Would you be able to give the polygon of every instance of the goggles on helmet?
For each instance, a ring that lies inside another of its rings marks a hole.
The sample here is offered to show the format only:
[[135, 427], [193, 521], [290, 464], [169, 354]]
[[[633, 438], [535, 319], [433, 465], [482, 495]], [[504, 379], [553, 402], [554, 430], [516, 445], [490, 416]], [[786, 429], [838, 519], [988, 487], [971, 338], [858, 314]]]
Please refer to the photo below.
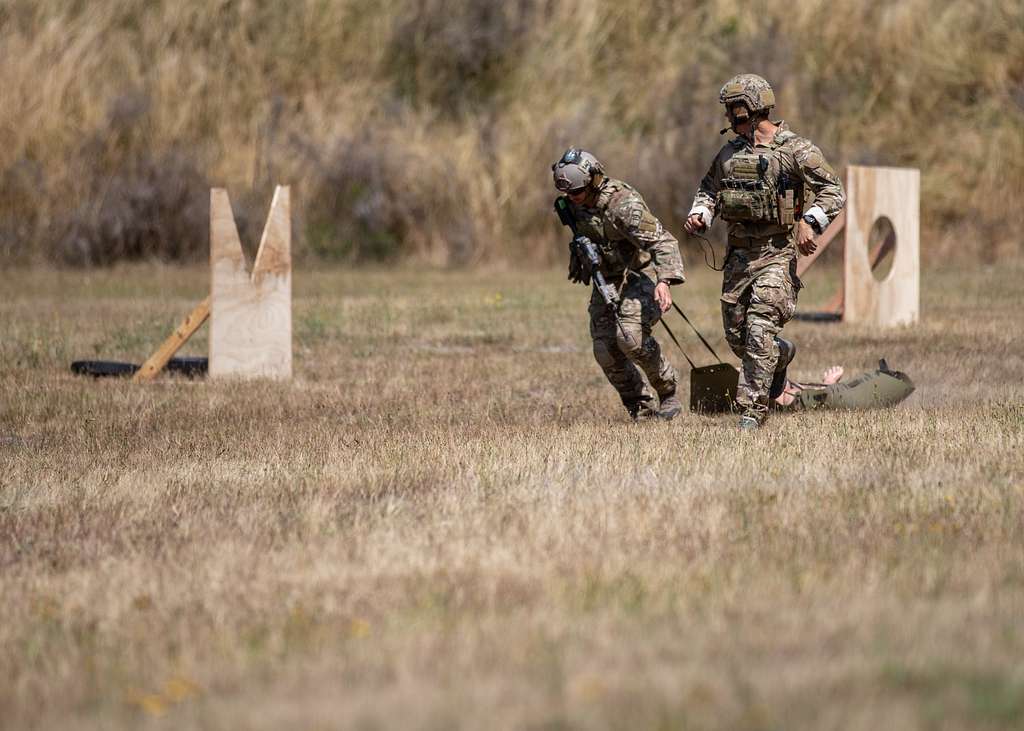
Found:
[[595, 175], [602, 172], [601, 166], [597, 159], [590, 153], [578, 148], [568, 148], [556, 163], [552, 165], [553, 179], [556, 188], [561, 192], [576, 195], [585, 190], [592, 182]]

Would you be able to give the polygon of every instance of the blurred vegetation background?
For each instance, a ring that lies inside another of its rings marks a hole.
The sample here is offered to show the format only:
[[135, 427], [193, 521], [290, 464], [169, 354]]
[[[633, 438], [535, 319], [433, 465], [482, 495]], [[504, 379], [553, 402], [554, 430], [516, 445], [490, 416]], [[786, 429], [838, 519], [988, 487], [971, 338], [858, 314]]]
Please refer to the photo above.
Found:
[[102, 265], [128, 259], [201, 260], [207, 255], [209, 186], [228, 187], [245, 242], [256, 245], [275, 182], [293, 185], [296, 257], [384, 263], [405, 259], [432, 265], [545, 265], [563, 258], [564, 244], [551, 205], [550, 163], [571, 143], [595, 151], [613, 175], [634, 183], [677, 236], [699, 179], [722, 140], [718, 88], [732, 74], [750, 70], [769, 78], [779, 98], [778, 115], [819, 144], [836, 167], [865, 163], [922, 169], [922, 250], [926, 261], [949, 257], [994, 258], [1020, 255], [1024, 217], [1024, 5], [1018, 0], [948, 1], [803, 0], [789, 3], [671, 0], [630, 3], [594, 0], [293, 0], [287, 3], [251, 0], [1, 0], [0, 5], [0, 191], [0, 263]]

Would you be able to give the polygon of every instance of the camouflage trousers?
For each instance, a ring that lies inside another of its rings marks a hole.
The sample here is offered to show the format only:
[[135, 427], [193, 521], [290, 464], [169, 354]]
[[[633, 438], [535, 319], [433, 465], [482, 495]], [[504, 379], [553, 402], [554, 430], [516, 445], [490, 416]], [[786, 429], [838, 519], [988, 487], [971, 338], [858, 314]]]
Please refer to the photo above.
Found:
[[784, 325], [795, 313], [797, 294], [787, 266], [782, 264], [772, 264], [758, 272], [735, 303], [722, 301], [722, 313], [726, 339], [733, 351], [742, 361], [736, 400], [744, 415], [752, 416], [760, 422], [767, 416], [769, 391], [779, 357], [779, 348], [775, 339]]
[[622, 330], [616, 325], [614, 317], [595, 290], [589, 306], [590, 326], [594, 356], [609, 381], [617, 391], [627, 410], [634, 416], [652, 413], [656, 408], [654, 392], [661, 400], [675, 393], [678, 377], [676, 370], [664, 356], [658, 342], [650, 332], [662, 315], [654, 297], [655, 284], [647, 275], [631, 275], [622, 293], [619, 313]]

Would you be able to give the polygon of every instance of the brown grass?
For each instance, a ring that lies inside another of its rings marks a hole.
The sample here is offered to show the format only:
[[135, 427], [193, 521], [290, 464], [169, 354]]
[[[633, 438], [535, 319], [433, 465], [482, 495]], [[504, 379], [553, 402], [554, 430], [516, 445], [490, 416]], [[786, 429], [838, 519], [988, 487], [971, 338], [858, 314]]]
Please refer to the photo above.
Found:
[[[1024, 481], [1024, 397], [1018, 283], [1024, 270], [1013, 267], [925, 272], [923, 322], [885, 334], [847, 325], [792, 324], [786, 328], [801, 345], [795, 373], [808, 379], [836, 361], [854, 373], [884, 355], [915, 378], [918, 393], [894, 411], [778, 416], [758, 435], [738, 434], [731, 419], [684, 415], [671, 424], [628, 424], [588, 351], [584, 290], [564, 283], [561, 271], [528, 274], [300, 271], [295, 276], [296, 377], [291, 384], [161, 381], [147, 387], [72, 377], [66, 364], [75, 357], [142, 358], [203, 293], [205, 271], [134, 266], [85, 275], [28, 269], [6, 279], [0, 334], [0, 726], [7, 728], [151, 728], [910, 729], [1017, 728], [1024, 719]], [[712, 275], [696, 271], [676, 296], [721, 347]], [[829, 272], [821, 272], [802, 305], [825, 300]]]
[[559, 256], [551, 207], [550, 163], [571, 143], [591, 147], [616, 175], [635, 183], [674, 232], [721, 138], [720, 85], [738, 71], [760, 71], [778, 90], [780, 116], [820, 144], [834, 165], [868, 164], [920, 167], [926, 257], [992, 258], [1020, 253], [1024, 169], [1024, 17], [1016, 0], [863, 2], [859, 0], [803, 0], [797, 3], [675, 1], [642, 3], [461, 0], [218, 2], [9, 0], [0, 6], [0, 68], [4, 70], [0, 125], [0, 263], [48, 260], [90, 264], [149, 258], [184, 260], [203, 258], [209, 186], [227, 185], [250, 239], [255, 239], [275, 182], [295, 185], [297, 252], [304, 256], [380, 262], [406, 257], [439, 265], [550, 263]]

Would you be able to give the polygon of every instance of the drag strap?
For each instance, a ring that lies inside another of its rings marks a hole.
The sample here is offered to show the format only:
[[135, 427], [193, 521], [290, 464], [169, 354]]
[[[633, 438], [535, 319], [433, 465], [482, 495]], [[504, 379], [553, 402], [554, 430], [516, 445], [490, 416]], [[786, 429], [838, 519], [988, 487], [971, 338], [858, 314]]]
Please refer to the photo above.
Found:
[[716, 362], [723, 362], [708, 342], [693, 324], [677, 304], [673, 301], [672, 305], [675, 309], [692, 329], [703, 344], [711, 353], [716, 360]]
[[697, 367], [683, 349], [677, 338], [664, 320], [665, 319], [660, 319], [661, 324], [662, 324], [672, 340], [675, 344], [691, 367], [692, 369]]

